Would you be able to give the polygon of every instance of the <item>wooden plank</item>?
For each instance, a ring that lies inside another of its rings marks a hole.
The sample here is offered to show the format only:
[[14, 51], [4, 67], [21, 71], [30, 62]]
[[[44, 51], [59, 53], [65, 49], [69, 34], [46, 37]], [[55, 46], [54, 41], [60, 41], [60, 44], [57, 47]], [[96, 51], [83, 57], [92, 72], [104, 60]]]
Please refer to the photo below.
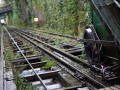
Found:
[[[42, 62], [32, 63], [31, 66], [32, 64], [33, 68], [40, 68], [45, 65], [48, 61], [44, 61]], [[16, 68], [16, 69], [21, 67], [25, 67], [22, 69], [27, 70], [32, 68], [28, 65], [30, 64], [26, 64], [24, 65], [17, 66], [13, 67]]]
[[101, 90], [105, 90], [105, 88], [100, 88], [102, 89], [98, 89]]
[[[45, 79], [53, 78], [58, 76], [58, 72], [60, 72], [60, 70], [56, 70], [58, 71], [51, 71], [39, 74], [40, 78]], [[38, 81], [38, 79], [36, 75], [30, 75], [28, 76], [22, 77], [27, 79], [26, 80], [30, 81], [28, 82]]]
[[[34, 61], [32, 60], [36, 61], [40, 61], [39, 58], [41, 57], [37, 56], [30, 56], [32, 57], [27, 57], [28, 61]], [[22, 58], [21, 59], [13, 60], [9, 60], [9, 63], [14, 63], [12, 64], [16, 63], [21, 62], [26, 62], [26, 60]]]
[[106, 87], [105, 90], [114, 90], [109, 87]]
[[116, 86], [119, 90], [120, 89], [120, 85], [115, 85], [115, 88]]
[[109, 87], [114, 90], [120, 90], [119, 88], [113, 86]]

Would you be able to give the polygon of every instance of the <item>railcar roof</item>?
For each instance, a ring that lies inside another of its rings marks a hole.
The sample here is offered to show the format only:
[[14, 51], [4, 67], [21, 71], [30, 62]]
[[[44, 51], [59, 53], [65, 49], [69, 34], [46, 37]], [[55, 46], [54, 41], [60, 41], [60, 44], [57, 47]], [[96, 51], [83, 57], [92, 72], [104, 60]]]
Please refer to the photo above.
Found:
[[105, 5], [104, 3], [104, 5], [100, 4], [99, 0], [91, 0], [91, 2], [93, 6], [97, 12], [98, 14], [102, 19], [105, 24], [114, 35], [120, 44], [120, 8], [118, 8], [116, 4], [113, 2], [107, 2], [110, 0], [104, 0]]
[[108, 14], [110, 14], [111, 15], [113, 19], [116, 24], [116, 26], [117, 24], [120, 29], [120, 8], [117, 7], [115, 3], [110, 3], [106, 5], [106, 6], [108, 10]]

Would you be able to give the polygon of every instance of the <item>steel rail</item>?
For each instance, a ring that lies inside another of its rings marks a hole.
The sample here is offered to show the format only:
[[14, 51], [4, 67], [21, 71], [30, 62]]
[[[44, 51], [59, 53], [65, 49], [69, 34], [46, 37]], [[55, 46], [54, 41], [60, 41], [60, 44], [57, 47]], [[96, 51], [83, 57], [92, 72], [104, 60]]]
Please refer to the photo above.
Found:
[[[107, 44], [110, 45], [108, 44], [115, 45], [115, 42], [113, 41], [100, 40], [96, 40], [86, 39], [82, 39], [78, 37], [65, 35], [61, 34], [52, 33], [43, 31], [40, 32], [47, 33], [53, 35], [55, 35], [69, 38], [80, 42], [83, 42], [95, 44], [101, 44], [105, 45]], [[22, 29], [14, 28], [16, 27], [7, 26], [15, 29], [21, 30]], [[28, 29], [23, 29], [26, 30], [28, 31]], [[32, 30], [34, 29], [30, 29]], [[33, 31], [31, 31], [31, 32], [32, 32]]]
[[[48, 33], [47, 31], [47, 33], [52, 35], [56, 35], [69, 38], [75, 40], [80, 41], [78, 42], [83, 42], [97, 44], [103, 44], [104, 45], [109, 44], [113, 44], [114, 46], [114, 41], [110, 41], [100, 40], [96, 40], [86, 39], [82, 39], [77, 37], [64, 35], [60, 34]], [[43, 31], [42, 30], [42, 32], [43, 32]]]
[[34, 69], [26, 57], [23, 53], [19, 46], [18, 47], [17, 43], [12, 36], [8, 31], [4, 25], [3, 27], [9, 36], [10, 38], [18, 49], [22, 55], [29, 65], [33, 71], [36, 75], [43, 86], [45, 90], [48, 90], [47, 86], [44, 84], [42, 80], [39, 76], [35, 71]]
[[41, 31], [41, 32], [49, 34], [54, 35], [65, 37], [75, 40], [80, 42], [84, 42], [96, 44], [103, 44], [104, 45], [109, 44], [113, 44], [114, 46], [114, 41], [110, 41], [100, 40], [96, 40], [86, 39], [82, 39], [78, 37], [65, 35], [61, 34], [52, 33], [43, 31]]
[[[104, 83], [100, 81], [98, 81], [92, 77], [77, 69], [77, 68], [70, 64], [66, 61], [57, 56], [52, 52], [44, 48], [39, 45], [37, 44], [39, 43], [37, 43], [24, 35], [21, 33], [19, 31], [19, 34], [17, 29], [17, 31], [13, 30], [13, 31], [27, 40], [39, 48], [45, 53], [50, 56], [57, 61], [57, 64], [59, 62], [58, 66], [59, 65], [60, 66], [62, 65], [60, 64], [65, 65], [64, 69], [62, 66], [63, 69], [67, 70], [66, 69], [65, 67], [67, 67], [67, 69], [68, 69], [72, 71], [74, 74], [74, 75], [77, 74], [83, 75], [85, 79], [89, 81], [90, 82], [94, 83], [95, 85], [95, 86], [99, 87], [97, 86], [101, 87], [105, 87], [108, 86]], [[76, 78], [80, 79], [80, 75], [79, 77]]]

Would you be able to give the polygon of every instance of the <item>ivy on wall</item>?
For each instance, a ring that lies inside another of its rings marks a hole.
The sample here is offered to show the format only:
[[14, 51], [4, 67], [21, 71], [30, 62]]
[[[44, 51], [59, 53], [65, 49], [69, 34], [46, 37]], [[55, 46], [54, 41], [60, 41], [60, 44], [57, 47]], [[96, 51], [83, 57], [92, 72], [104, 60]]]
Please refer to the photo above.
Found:
[[[8, 15], [10, 20], [9, 20], [11, 24], [14, 24], [21, 25], [21, 23], [25, 23], [23, 24], [26, 25], [32, 26], [32, 21], [34, 17], [34, 9], [40, 9], [42, 14], [43, 14], [44, 18], [44, 24], [45, 25], [41, 26], [47, 29], [51, 28], [53, 32], [55, 31], [59, 32], [64, 33], [75, 35], [79, 33], [83, 30], [84, 30], [87, 25], [88, 25], [90, 21], [89, 20], [89, 1], [87, 0], [8, 0], [4, 0], [7, 2], [5, 3], [14, 2], [13, 11]], [[23, 11], [24, 9], [21, 8], [21, 5], [24, 5], [25, 8], [25, 11]], [[42, 22], [41, 20], [40, 22]]]
[[60, 32], [61, 31], [63, 33], [70, 32], [67, 34], [77, 34], [78, 32], [78, 27], [80, 27], [80, 31], [81, 29], [82, 31], [89, 22], [89, 4], [88, 0], [33, 0], [34, 4], [35, 5], [42, 9], [43, 13], [44, 13], [45, 21], [45, 26], [48, 28], [52, 28], [52, 29]]
[[27, 26], [31, 26], [32, 24], [32, 20], [34, 16], [33, 12], [32, 1], [33, 0], [4, 0], [6, 4], [13, 2], [11, 3], [13, 3], [13, 7], [11, 12], [9, 13], [8, 14], [8, 24], [11, 25], [24, 27]]

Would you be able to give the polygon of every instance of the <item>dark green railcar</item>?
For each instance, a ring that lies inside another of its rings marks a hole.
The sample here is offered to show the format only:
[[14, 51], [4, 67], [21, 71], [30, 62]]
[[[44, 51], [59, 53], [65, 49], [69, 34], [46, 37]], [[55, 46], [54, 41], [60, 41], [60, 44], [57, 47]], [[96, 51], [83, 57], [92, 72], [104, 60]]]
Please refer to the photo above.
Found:
[[114, 42], [114, 44], [110, 43], [105, 45], [106, 44], [95, 44], [88, 42], [90, 43], [84, 43], [85, 49], [86, 54], [89, 61], [89, 62], [93, 68], [102, 72], [102, 75], [104, 79], [108, 80], [117, 79], [115, 78], [120, 78], [120, 0], [90, 0], [90, 13], [91, 23], [89, 28], [85, 30], [84, 35], [84, 39], [89, 39], [101, 41], [99, 40], [112, 41]]

